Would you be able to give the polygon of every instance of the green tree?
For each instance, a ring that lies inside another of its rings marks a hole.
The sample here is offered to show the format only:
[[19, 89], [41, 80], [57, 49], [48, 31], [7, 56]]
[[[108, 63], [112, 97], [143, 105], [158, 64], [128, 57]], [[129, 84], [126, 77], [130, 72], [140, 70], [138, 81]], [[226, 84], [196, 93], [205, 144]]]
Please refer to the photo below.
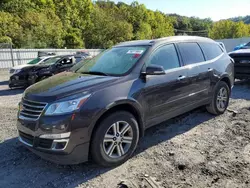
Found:
[[136, 33], [134, 38], [138, 40], [149, 39], [153, 38], [152, 37], [152, 31], [151, 26], [147, 23], [141, 23], [139, 26], [137, 33]]
[[82, 36], [81, 31], [80, 29], [72, 28], [73, 29], [69, 29], [67, 33], [66, 32], [64, 39], [65, 41], [65, 45], [64, 46], [70, 49], [71, 48], [82, 48], [84, 45], [83, 39], [79, 36]]
[[34, 11], [27, 11], [23, 16], [21, 23], [24, 32], [24, 36], [21, 43], [22, 47], [35, 48], [40, 48], [55, 47], [59, 48], [63, 46], [63, 39], [62, 41], [63, 33], [63, 27], [61, 22], [59, 18], [55, 15], [53, 11], [40, 12]]
[[87, 48], [108, 48], [115, 44], [116, 44], [123, 41], [131, 40], [133, 36], [133, 29], [132, 25], [125, 21], [121, 20], [116, 20], [116, 18], [111, 16], [106, 12], [104, 10], [97, 6], [95, 6], [93, 13], [91, 17], [93, 23], [86, 29], [85, 34], [85, 44]]
[[244, 37], [249, 36], [250, 33], [249, 32], [248, 26], [246, 25], [242, 22], [238, 22], [238, 23], [228, 20], [221, 20], [223, 21], [219, 21], [213, 24], [212, 28], [209, 31], [209, 37], [214, 39], [218, 39], [235, 38]]
[[6, 36], [2, 36], [2, 38], [0, 35], [0, 43], [5, 43], [12, 44], [12, 39], [10, 37]]
[[233, 27], [233, 31], [234, 31], [232, 39], [233, 38], [238, 38], [250, 36], [249, 29], [248, 30], [248, 25], [247, 25], [243, 23], [245, 22], [242, 21], [234, 23]]
[[91, 0], [53, 0], [56, 5], [55, 9], [57, 14], [61, 20], [63, 24], [65, 32], [65, 36], [64, 38], [66, 47], [75, 48], [83, 47], [84, 45], [84, 32], [89, 25], [91, 24], [90, 15], [92, 11], [93, 7]]
[[15, 47], [20, 47], [20, 39], [22, 38], [23, 34], [23, 30], [20, 24], [21, 19], [18, 17], [6, 12], [0, 11], [0, 36], [2, 39], [3, 40], [11, 40], [14, 44]]
[[153, 19], [150, 20], [150, 24], [152, 29], [152, 38], [158, 38], [163, 37], [172, 36], [174, 35], [174, 31], [173, 24], [169, 18], [160, 12], [159, 11], [155, 11], [157, 12], [154, 12], [154, 16]]

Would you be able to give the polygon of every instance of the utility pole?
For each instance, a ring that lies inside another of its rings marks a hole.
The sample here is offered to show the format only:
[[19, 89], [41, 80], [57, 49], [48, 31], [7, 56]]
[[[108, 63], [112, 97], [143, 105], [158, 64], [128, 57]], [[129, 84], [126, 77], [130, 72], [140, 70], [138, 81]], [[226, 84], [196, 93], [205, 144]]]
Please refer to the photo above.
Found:
[[10, 43], [10, 47], [11, 57], [12, 63], [12, 67], [14, 67], [14, 59], [13, 54], [12, 43]]

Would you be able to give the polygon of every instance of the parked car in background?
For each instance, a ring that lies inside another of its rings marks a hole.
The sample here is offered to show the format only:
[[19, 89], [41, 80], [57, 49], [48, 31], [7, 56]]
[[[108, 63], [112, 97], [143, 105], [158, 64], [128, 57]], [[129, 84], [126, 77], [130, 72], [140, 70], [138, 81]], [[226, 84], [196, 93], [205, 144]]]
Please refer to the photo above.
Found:
[[250, 49], [250, 42], [248, 43], [247, 43], [240, 49]]
[[132, 155], [136, 148], [139, 138], [144, 135], [144, 130], [152, 126], [201, 106], [205, 106], [209, 112], [216, 115], [224, 113], [227, 108], [231, 91], [234, 81], [233, 73], [234, 67], [231, 59], [218, 43], [208, 38], [183, 36], [151, 40], [135, 41], [121, 43], [109, 49], [83, 64], [83, 66], [75, 72], [65, 72], [44, 80], [26, 89], [19, 107], [17, 126], [20, 141], [32, 151], [45, 159], [62, 164], [75, 164], [87, 161], [90, 157], [99, 164], [105, 166], [114, 166], [122, 164]]
[[44, 57], [39, 57], [34, 59], [26, 64], [20, 65], [14, 67], [9, 70], [10, 76], [9, 82], [9, 86], [10, 88], [15, 87], [22, 87], [27, 85], [28, 74], [30, 69], [36, 65], [42, 64], [54, 56], [42, 56]]
[[49, 56], [54, 56], [57, 54], [54, 52], [50, 52], [38, 51], [38, 57]]
[[38, 66], [34, 66], [29, 72], [28, 80], [28, 84], [31, 85], [37, 82], [45, 79], [56, 74], [69, 70], [75, 63], [75, 59], [74, 55], [65, 55], [61, 56], [56, 56], [43, 63]]
[[92, 58], [92, 54], [91, 56], [88, 52], [83, 51], [80, 51], [76, 52], [75, 56], [74, 56], [76, 60], [76, 64], [77, 63], [85, 59], [87, 59]]
[[229, 56], [234, 59], [235, 74], [235, 78], [240, 79], [246, 79], [250, 78], [250, 49], [242, 49], [240, 50], [234, 51], [229, 53]]
[[81, 67], [91, 59], [94, 57], [91, 56], [89, 56], [85, 58], [78, 62], [76, 62], [74, 66], [69, 69], [70, 72], [74, 72], [81, 68]]
[[241, 44], [235, 47], [234, 50], [234, 51], [242, 49], [250, 49], [250, 42], [248, 43]]

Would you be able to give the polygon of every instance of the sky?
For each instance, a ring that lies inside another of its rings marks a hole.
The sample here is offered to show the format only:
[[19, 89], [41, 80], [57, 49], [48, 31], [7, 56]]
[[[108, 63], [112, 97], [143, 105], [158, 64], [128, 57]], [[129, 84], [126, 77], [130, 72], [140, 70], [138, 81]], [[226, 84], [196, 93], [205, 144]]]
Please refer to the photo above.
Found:
[[[148, 9], [155, 10], [159, 10], [165, 13], [174, 13], [189, 17], [193, 16], [201, 18], [210, 18], [215, 21], [216, 21], [233, 17], [250, 15], [250, 0], [137, 0], [140, 4], [145, 4]], [[118, 2], [123, 2], [129, 4], [135, 0], [112, 0]]]

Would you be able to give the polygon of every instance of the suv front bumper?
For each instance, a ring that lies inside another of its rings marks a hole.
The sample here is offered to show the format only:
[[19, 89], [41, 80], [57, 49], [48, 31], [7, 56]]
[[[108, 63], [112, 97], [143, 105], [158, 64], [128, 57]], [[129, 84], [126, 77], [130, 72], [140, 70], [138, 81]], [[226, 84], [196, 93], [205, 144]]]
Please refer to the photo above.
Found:
[[47, 122], [47, 128], [51, 123], [51, 126], [59, 125], [63, 123], [69, 124], [69, 116], [62, 116], [54, 117], [54, 122], [52, 123], [51, 119], [49, 119], [53, 117], [41, 117], [41, 119], [36, 121], [26, 120], [28, 119], [22, 119], [18, 118], [17, 124], [18, 134], [18, 138], [20, 142], [30, 150], [41, 157], [47, 160], [51, 161], [55, 163], [67, 165], [68, 164], [78, 164], [84, 162], [88, 160], [89, 146], [89, 142], [87, 142], [80, 137], [82, 135], [81, 132], [77, 131], [70, 132], [69, 127], [65, 132], [59, 131], [46, 131], [41, 128], [42, 122]]
[[12, 87], [25, 87], [29, 85], [28, 80], [26, 80], [23, 76], [13, 75], [12, 75], [9, 80], [9, 85], [10, 89]]
[[28, 149], [37, 155], [46, 160], [50, 161], [54, 163], [65, 165], [69, 165], [82, 163], [88, 161], [88, 155], [89, 143], [84, 143], [86, 144], [82, 144], [75, 147], [71, 153], [67, 154], [52, 153], [48, 153], [43, 151], [38, 150], [28, 146]]

